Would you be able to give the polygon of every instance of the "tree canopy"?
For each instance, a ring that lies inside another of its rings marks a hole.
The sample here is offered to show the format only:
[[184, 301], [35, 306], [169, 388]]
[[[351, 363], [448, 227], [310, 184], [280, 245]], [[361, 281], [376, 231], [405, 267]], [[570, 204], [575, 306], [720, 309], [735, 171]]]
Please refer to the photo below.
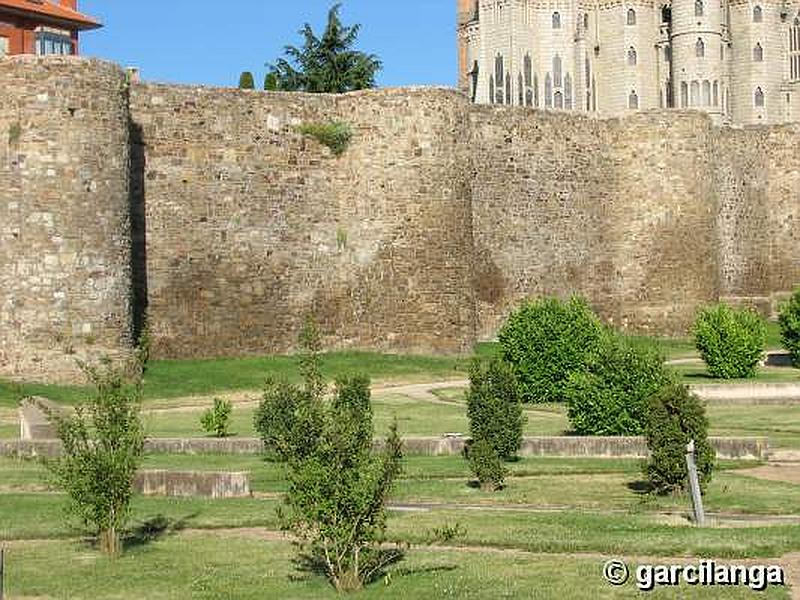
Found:
[[285, 58], [280, 58], [273, 64], [266, 65], [270, 68], [269, 76], [278, 91], [300, 91], [314, 93], [341, 93], [375, 87], [375, 79], [383, 64], [375, 55], [362, 52], [354, 49], [361, 27], [358, 23], [349, 27], [343, 24], [339, 15], [341, 4], [336, 4], [329, 10], [327, 25], [321, 37], [317, 36], [307, 22], [299, 32], [304, 39], [302, 47], [285, 46]]

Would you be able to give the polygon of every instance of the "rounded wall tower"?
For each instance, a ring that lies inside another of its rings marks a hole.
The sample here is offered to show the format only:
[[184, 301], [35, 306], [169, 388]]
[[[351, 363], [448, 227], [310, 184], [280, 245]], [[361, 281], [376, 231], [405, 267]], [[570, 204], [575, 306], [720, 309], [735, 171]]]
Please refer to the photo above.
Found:
[[129, 354], [131, 343], [131, 250], [129, 204], [129, 122], [128, 95], [125, 75], [118, 66], [96, 60], [62, 57], [18, 56], [0, 62], [0, 376], [51, 382], [82, 380], [75, 358], [90, 362], [100, 356], [118, 358]]
[[723, 109], [723, 68], [725, 52], [722, 33], [723, 14], [719, 0], [673, 0], [671, 11], [672, 24], [670, 35], [670, 43], [672, 54], [672, 80], [674, 87], [674, 105], [678, 108], [689, 108], [702, 110], [712, 115], [716, 121], [721, 120]]

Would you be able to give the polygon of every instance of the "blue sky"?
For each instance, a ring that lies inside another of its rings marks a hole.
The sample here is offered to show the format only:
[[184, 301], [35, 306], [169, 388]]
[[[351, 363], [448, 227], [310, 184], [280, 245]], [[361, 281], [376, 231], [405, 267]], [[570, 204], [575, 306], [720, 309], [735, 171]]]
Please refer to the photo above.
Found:
[[[241, 71], [252, 70], [258, 82], [263, 80], [264, 64], [277, 58], [286, 44], [300, 45], [299, 28], [309, 21], [319, 33], [332, 0], [79, 0], [80, 11], [99, 18], [105, 25], [103, 29], [85, 33], [81, 40], [81, 54], [112, 60], [126, 66], [139, 66], [144, 79], [151, 81], [231, 86], [236, 85]], [[346, 24], [362, 23], [359, 49], [377, 54], [385, 63], [378, 80], [379, 86], [432, 85], [454, 85], [456, 77], [455, 20], [456, 9], [454, 0], [343, 0], [342, 16]]]

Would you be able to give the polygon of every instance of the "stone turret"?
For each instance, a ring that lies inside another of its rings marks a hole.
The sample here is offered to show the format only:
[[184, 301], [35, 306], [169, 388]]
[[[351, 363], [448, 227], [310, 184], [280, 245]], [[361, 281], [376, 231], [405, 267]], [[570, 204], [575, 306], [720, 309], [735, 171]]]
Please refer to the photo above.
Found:
[[723, 109], [723, 100], [722, 93], [724, 53], [722, 34], [723, 15], [719, 0], [674, 0], [672, 4], [672, 24], [670, 36], [670, 43], [672, 51], [672, 80], [675, 92], [675, 106], [682, 108], [699, 108], [711, 114], [715, 121], [721, 120]]

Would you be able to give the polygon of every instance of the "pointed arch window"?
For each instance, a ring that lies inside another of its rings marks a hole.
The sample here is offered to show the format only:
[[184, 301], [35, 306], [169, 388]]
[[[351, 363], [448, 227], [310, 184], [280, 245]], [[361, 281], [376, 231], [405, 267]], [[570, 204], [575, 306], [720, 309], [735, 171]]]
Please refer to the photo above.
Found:
[[555, 87], [561, 87], [562, 83], [562, 61], [558, 53], [553, 59], [553, 79]]
[[635, 90], [631, 90], [628, 99], [628, 105], [629, 109], [634, 109], [634, 110], [639, 108], [639, 99], [637, 94]]
[[572, 110], [573, 106], [573, 98], [572, 81], [571, 77], [569, 73], [567, 73], [564, 78], [564, 94], [565, 108], [568, 110]]
[[530, 55], [526, 54], [523, 61], [523, 75], [525, 90], [525, 102], [526, 106], [533, 106], [533, 92], [532, 87], [533, 83], [532, 78], [532, 63]]
[[789, 29], [789, 45], [790, 79], [794, 81], [800, 80], [800, 17], [794, 19], [793, 25]]
[[525, 106], [525, 100], [524, 96], [525, 90], [523, 75], [520, 73], [518, 76], [518, 106]]
[[715, 80], [713, 83], [713, 96], [712, 100], [715, 107], [719, 105], [719, 86], [718, 81]]
[[700, 86], [699, 81], [691, 81], [690, 90], [690, 106], [693, 107], [700, 105]]
[[631, 46], [628, 51], [627, 56], [627, 61], [629, 66], [637, 66], [637, 53], [634, 47]]
[[761, 87], [757, 87], [754, 94], [754, 101], [755, 107], [759, 108], [763, 108], [765, 105], [765, 97]]
[[509, 105], [513, 104], [513, 99], [511, 86], [512, 84], [512, 76], [508, 75], [505, 79], [505, 90], [506, 88], [505, 99], [506, 103]]
[[695, 16], [698, 17], [702, 17], [704, 14], [704, 4], [703, 0], [696, 0], [695, 3]]
[[757, 5], [753, 8], [753, 12], [752, 19], [754, 23], [761, 23], [763, 20], [763, 11], [761, 7]]
[[688, 106], [689, 95], [688, 86], [687, 82], [683, 81], [685, 82], [681, 82], [681, 108], [687, 108]]
[[540, 104], [539, 97], [538, 76], [534, 73], [533, 82], [534, 107], [539, 108]]
[[696, 53], [696, 57], [701, 58], [705, 56], [705, 45], [702, 39], [698, 37], [698, 39], [695, 46]]
[[557, 91], [554, 95], [554, 108], [559, 109], [563, 109], [564, 107], [564, 100], [563, 95], [561, 91]]
[[711, 84], [709, 80], [704, 80], [702, 84], [702, 94], [703, 106], [711, 106]]
[[561, 16], [559, 12], [554, 12], [552, 15], [552, 28], [555, 29], [560, 29], [561, 27]]
[[491, 104], [495, 104], [495, 89], [494, 76], [492, 75], [490, 76], [489, 85], [489, 99]]
[[552, 80], [549, 72], [546, 76], [544, 87], [545, 103], [545, 108], [552, 108], [553, 101], [552, 84]]
[[628, 26], [632, 26], [636, 25], [636, 18], [637, 20], [636, 12], [633, 8], [629, 8], [627, 12], [627, 17], [626, 22]]
[[756, 43], [753, 49], [753, 62], [763, 62], [763, 49], [760, 43]]

